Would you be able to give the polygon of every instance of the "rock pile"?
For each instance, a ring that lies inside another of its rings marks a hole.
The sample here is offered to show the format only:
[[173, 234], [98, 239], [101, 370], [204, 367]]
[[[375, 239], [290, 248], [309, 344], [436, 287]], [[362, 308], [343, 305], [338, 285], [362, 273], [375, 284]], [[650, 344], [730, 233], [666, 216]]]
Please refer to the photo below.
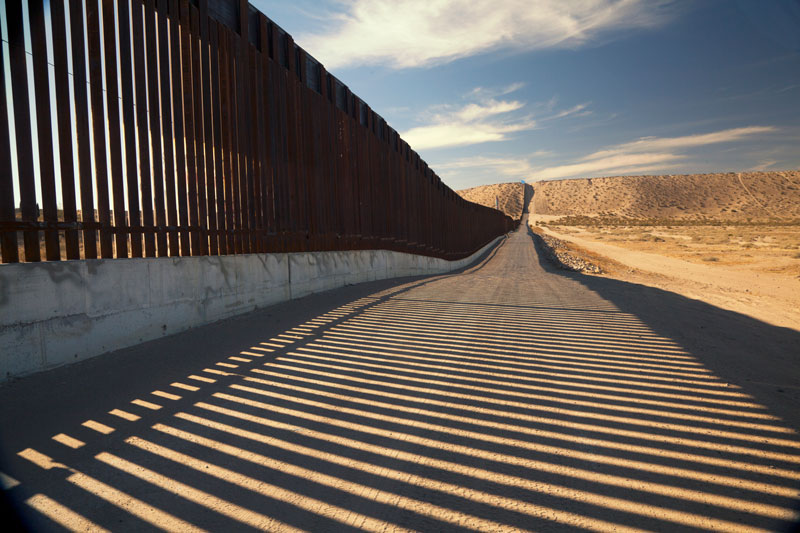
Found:
[[534, 233], [534, 237], [541, 250], [545, 253], [545, 257], [552, 263], [559, 268], [572, 271], [598, 274], [602, 272], [601, 268], [571, 253], [565, 242], [552, 236]]

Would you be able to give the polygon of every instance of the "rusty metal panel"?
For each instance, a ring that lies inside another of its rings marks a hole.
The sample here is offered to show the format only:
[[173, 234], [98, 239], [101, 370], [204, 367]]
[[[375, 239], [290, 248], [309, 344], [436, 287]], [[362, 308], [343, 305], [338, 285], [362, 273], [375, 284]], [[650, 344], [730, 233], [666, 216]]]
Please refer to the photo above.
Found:
[[46, 260], [51, 261], [60, 261], [59, 237], [58, 231], [54, 228], [58, 222], [55, 180], [55, 174], [50, 99], [44, 5], [42, 0], [28, 0], [34, 83], [34, 99], [36, 107], [37, 136], [38, 142], [40, 181], [42, 198], [42, 217], [47, 226], [44, 232]]
[[97, 235], [95, 224], [94, 197], [93, 193], [90, 138], [89, 111], [87, 88], [85, 54], [87, 37], [84, 31], [83, 21], [84, 17], [83, 6], [77, 2], [70, 2], [70, 33], [73, 67], [73, 92], [75, 100], [76, 133], [81, 211], [81, 220], [83, 227], [82, 237], [85, 259], [93, 259], [97, 257]]
[[163, 141], [164, 167], [164, 186], [166, 197], [166, 214], [168, 231], [169, 251], [170, 256], [180, 256], [180, 237], [177, 229], [178, 223], [176, 188], [176, 169], [174, 148], [175, 138], [173, 131], [171, 83], [170, 84], [171, 62], [170, 54], [175, 52], [171, 42], [168, 0], [158, 0], [157, 18], [159, 59], [158, 64], [160, 76], [161, 114], [161, 137]]
[[207, 233], [208, 253], [215, 255], [219, 254], [217, 227], [214, 152], [214, 147], [212, 111], [211, 79], [208, 6], [208, 0], [200, 0], [198, 10], [200, 38], [200, 61], [202, 69], [202, 114], [203, 132], [202, 141], [205, 166], [206, 200], [205, 215], [203, 219]]
[[[143, 237], [141, 229], [141, 216], [139, 196], [139, 171], [137, 159], [135, 118], [134, 109], [133, 74], [131, 39], [131, 21], [130, 4], [126, 2], [119, 2], [118, 7], [118, 26], [119, 30], [118, 43], [120, 59], [121, 89], [125, 150], [125, 163], [127, 183], [128, 213], [128, 225], [130, 229], [130, 248], [132, 257], [142, 257], [143, 249]], [[149, 167], [145, 174], [143, 167], [140, 178], [149, 180]], [[141, 13], [141, 5], [137, 13]]]
[[[156, 23], [155, 0], [145, 0], [145, 8], [144, 19], [146, 46], [146, 58], [148, 98], [150, 137], [150, 147], [152, 152], [153, 188], [153, 205], [155, 212], [155, 226], [154, 230], [158, 256], [165, 256], [169, 255], [165, 228], [167, 224], [166, 220], [165, 193], [163, 161], [159, 85], [158, 55]], [[148, 207], [145, 207], [145, 220], [148, 220]], [[146, 143], [139, 145], [146, 147]]]
[[189, 222], [189, 210], [187, 192], [186, 156], [183, 103], [184, 89], [182, 84], [183, 68], [180, 19], [179, 0], [169, 0], [170, 57], [171, 61], [172, 106], [177, 192], [178, 219], [180, 223], [179, 229], [180, 251], [181, 256], [191, 256]]
[[271, 43], [270, 42], [270, 23], [263, 13], [260, 17], [260, 51], [258, 69], [258, 82], [256, 87], [259, 125], [258, 136], [260, 143], [260, 165], [262, 196], [262, 205], [263, 227], [265, 234], [265, 251], [273, 251], [276, 247], [275, 236], [276, 232], [275, 221], [275, 195], [273, 169], [273, 157], [271, 129], [269, 123], [270, 118], [268, 108], [268, 103], [271, 93], [271, 80], [269, 76]]
[[[236, 60], [237, 64], [237, 94], [239, 142], [242, 215], [243, 225], [246, 230], [243, 240], [244, 252], [249, 253], [255, 252], [255, 226], [254, 189], [251, 126], [252, 116], [250, 106], [249, 44], [246, 34], [237, 39], [238, 41]], [[243, 30], [247, 31], [247, 25]]]
[[263, 226], [260, 169], [260, 160], [258, 129], [257, 92], [257, 71], [256, 67], [258, 50], [251, 44], [247, 44], [244, 67], [247, 72], [247, 78], [248, 82], [245, 88], [245, 98], [248, 106], [246, 127], [249, 142], [248, 163], [250, 194], [249, 205], [251, 236], [251, 252], [262, 252], [262, 232]]
[[230, 119], [229, 129], [231, 140], [231, 154], [232, 172], [231, 177], [233, 188], [232, 194], [233, 202], [234, 236], [235, 253], [240, 254], [246, 251], [246, 242], [244, 224], [247, 219], [243, 217], [242, 202], [242, 195], [244, 187], [243, 172], [243, 163], [240, 150], [240, 119], [239, 108], [241, 104], [238, 88], [241, 79], [237, 74], [239, 56], [238, 52], [239, 46], [237, 34], [226, 29], [228, 60]]
[[[16, 129], [15, 133], [19, 178], [20, 204], [21, 220], [34, 228], [38, 218], [35, 189], [34, 162], [33, 158], [31, 122], [29, 103], [28, 76], [24, 38], [23, 16], [21, 1], [6, 2], [6, 12], [9, 35], [10, 73], [15, 82], [13, 90], [13, 106]], [[39, 232], [28, 228], [23, 234], [26, 261], [40, 261]]]
[[[138, 229], [143, 232], [144, 248], [144, 255], [148, 257], [156, 257], [153, 201], [147, 113], [148, 108], [146, 89], [147, 75], [145, 61], [146, 45], [142, 1], [136, 0], [132, 4], [131, 16], [132, 22], [134, 71], [133, 79], [136, 87], [136, 119], [139, 147], [139, 162], [142, 219], [141, 225]], [[135, 233], [132, 233], [132, 248], [136, 254], [134, 243], [141, 242]], [[132, 217], [131, 227], [136, 228], [139, 224], [134, 222]]]
[[108, 118], [108, 143], [110, 158], [110, 171], [112, 188], [114, 224], [113, 229], [115, 239], [116, 257], [121, 258], [128, 258], [128, 241], [123, 179], [122, 142], [120, 126], [119, 95], [116, 55], [118, 40], [115, 30], [115, 12], [113, 0], [102, 0], [103, 30], [103, 39], [106, 79], [106, 98]]
[[101, 14], [96, 0], [86, 0], [87, 35], [90, 79], [91, 111], [93, 129], [95, 172], [95, 186], [97, 194], [97, 212], [100, 231], [100, 253], [103, 258], [113, 258], [113, 248], [110, 219], [110, 208], [108, 184], [108, 162], [106, 158], [106, 119], [104, 110], [100, 24], [99, 18]]
[[199, 249], [193, 251], [193, 255], [208, 255], [208, 230], [206, 195], [205, 135], [203, 128], [203, 99], [202, 76], [200, 58], [200, 37], [199, 14], [197, 9], [192, 4], [189, 8], [191, 60], [193, 103], [192, 107], [194, 128], [193, 135], [195, 167], [195, 177], [193, 181], [195, 185], [197, 228], [194, 232], [199, 243]]
[[[191, 250], [190, 254], [185, 254], [182, 249], [182, 255], [200, 255], [199, 225], [198, 219], [197, 176], [194, 136], [194, 109], [193, 88], [195, 84], [192, 61], [193, 38], [191, 34], [189, 9], [188, 0], [179, 0], [180, 46], [181, 51], [180, 60], [180, 79], [182, 83], [182, 106], [180, 113], [183, 118], [183, 145], [186, 169], [185, 180], [185, 190], [181, 196], [185, 195], [186, 208], [188, 212], [188, 222], [190, 227], [188, 231]], [[180, 141], [180, 136], [176, 133], [176, 139]]]
[[209, 21], [209, 42], [211, 85], [211, 108], [213, 128], [214, 163], [216, 206], [216, 221], [218, 254], [228, 254], [228, 242], [226, 230], [226, 192], [225, 187], [226, 181], [223, 171], [223, 158], [228, 157], [223, 150], [223, 141], [221, 93], [223, 89], [220, 79], [220, 73], [224, 70], [221, 66], [220, 56], [219, 25], [213, 21]]
[[[12, 223], [16, 221], [13, 188], [13, 180], [11, 160], [11, 150], [9, 132], [9, 120], [6, 103], [6, 83], [1, 83], [0, 88], [0, 223]], [[15, 228], [0, 227], [0, 251], [3, 263], [18, 263], [19, 259], [17, 234]], [[0, 72], [5, 72], [4, 55], [0, 53]]]
[[225, 26], [219, 26], [220, 32], [221, 53], [220, 57], [222, 122], [226, 186], [225, 184], [226, 200], [226, 222], [228, 241], [228, 254], [241, 253], [241, 242], [238, 193], [238, 164], [235, 141], [236, 135], [234, 122], [235, 118], [234, 88], [233, 65], [233, 59], [231, 51], [231, 32]]

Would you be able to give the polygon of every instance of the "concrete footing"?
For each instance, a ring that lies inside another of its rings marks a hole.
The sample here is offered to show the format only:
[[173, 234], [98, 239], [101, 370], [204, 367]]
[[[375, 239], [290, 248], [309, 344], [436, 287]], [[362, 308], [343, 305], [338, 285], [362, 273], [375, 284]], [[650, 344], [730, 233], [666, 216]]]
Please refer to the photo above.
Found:
[[84, 260], [0, 265], [0, 381], [82, 360], [284, 301], [352, 284], [396, 277], [446, 273], [469, 265], [499, 241], [502, 236], [468, 258], [453, 261], [384, 250], [161, 258]]

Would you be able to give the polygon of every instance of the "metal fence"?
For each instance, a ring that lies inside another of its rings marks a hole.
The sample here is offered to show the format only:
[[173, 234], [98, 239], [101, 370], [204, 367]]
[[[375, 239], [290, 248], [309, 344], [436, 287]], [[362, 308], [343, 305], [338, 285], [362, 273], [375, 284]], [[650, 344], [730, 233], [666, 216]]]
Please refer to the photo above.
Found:
[[[453, 259], [465, 257], [516, 224], [498, 211], [467, 202], [449, 189], [392, 128], [272, 21], [243, 0], [80, 0], [5, 0], [7, 54], [0, 53], [0, 244], [3, 262], [330, 250], [389, 249]], [[26, 49], [25, 29], [31, 39]]]

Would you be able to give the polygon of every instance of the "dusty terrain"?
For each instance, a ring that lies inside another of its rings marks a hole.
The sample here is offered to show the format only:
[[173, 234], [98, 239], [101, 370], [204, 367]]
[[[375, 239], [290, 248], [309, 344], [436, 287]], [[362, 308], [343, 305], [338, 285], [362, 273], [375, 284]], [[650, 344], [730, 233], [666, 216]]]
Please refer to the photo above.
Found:
[[800, 219], [800, 171], [756, 172], [713, 174], [613, 177], [539, 182], [533, 183], [535, 193], [530, 211], [533, 215], [568, 216], [599, 216], [641, 219], [716, 220], [744, 221], [751, 220], [781, 220]]
[[766, 322], [800, 331], [800, 171], [786, 171], [672, 176], [640, 176], [568, 180], [534, 183], [535, 194], [530, 206], [530, 225], [543, 228], [541, 232], [568, 242], [578, 256], [599, 266], [605, 276], [664, 289], [726, 309], [739, 312]]
[[524, 210], [527, 190], [527, 199], [529, 200], [532, 193], [531, 186], [517, 182], [481, 186], [463, 190], [456, 191], [460, 196], [469, 201], [483, 205], [488, 207], [495, 208], [496, 202], [500, 210], [515, 220], [520, 218]]
[[771, 324], [800, 330], [800, 226], [743, 225], [739, 226], [682, 225], [678, 226], [572, 226], [551, 224], [543, 227], [543, 232], [571, 243], [578, 256], [600, 267], [606, 276], [659, 288], [710, 303], [721, 308], [739, 312]]

